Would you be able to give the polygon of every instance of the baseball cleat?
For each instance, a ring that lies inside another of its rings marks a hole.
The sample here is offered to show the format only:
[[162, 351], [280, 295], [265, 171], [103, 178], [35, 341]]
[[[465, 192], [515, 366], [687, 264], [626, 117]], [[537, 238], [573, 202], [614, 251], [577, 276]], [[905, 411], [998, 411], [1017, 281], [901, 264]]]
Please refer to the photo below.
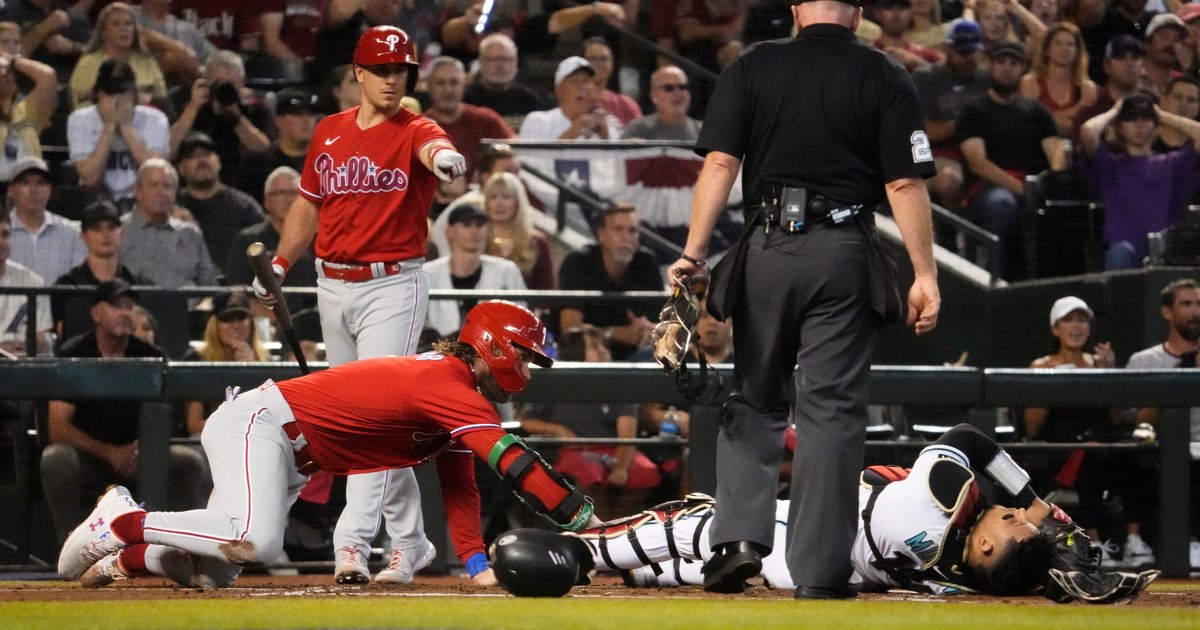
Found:
[[335, 550], [335, 583], [340, 584], [354, 584], [358, 585], [370, 583], [371, 578], [370, 571], [363, 556], [355, 546], [346, 546]]
[[1129, 534], [1123, 548], [1123, 552], [1122, 556], [1125, 566], [1134, 569], [1139, 569], [1152, 566], [1157, 562], [1152, 549], [1138, 534]]
[[120, 552], [116, 552], [105, 557], [84, 572], [79, 580], [83, 588], [101, 588], [119, 580], [126, 580], [135, 577], [125, 570], [120, 561]]
[[63, 579], [76, 580], [90, 567], [106, 557], [119, 551], [127, 545], [110, 530], [112, 522], [122, 516], [136, 512], [145, 513], [132, 498], [129, 492], [124, 486], [109, 486], [106, 493], [100, 497], [94, 509], [89, 515], [67, 538], [60, 552], [58, 564], [58, 573]]
[[419, 547], [405, 551], [397, 548], [393, 551], [390, 562], [387, 568], [376, 575], [375, 581], [379, 583], [397, 583], [404, 584], [411, 583], [416, 572], [430, 565], [436, 556], [436, 547], [426, 540], [426, 548], [424, 552], [418, 554]]

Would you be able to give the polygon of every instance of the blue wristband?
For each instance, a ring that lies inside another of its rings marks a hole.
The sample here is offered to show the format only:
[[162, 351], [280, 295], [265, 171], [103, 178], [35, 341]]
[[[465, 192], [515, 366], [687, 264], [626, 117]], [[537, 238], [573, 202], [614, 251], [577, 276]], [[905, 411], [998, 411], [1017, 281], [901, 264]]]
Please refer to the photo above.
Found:
[[488, 560], [486, 554], [482, 552], [477, 552], [469, 557], [465, 564], [467, 570], [470, 576], [473, 577], [489, 569]]

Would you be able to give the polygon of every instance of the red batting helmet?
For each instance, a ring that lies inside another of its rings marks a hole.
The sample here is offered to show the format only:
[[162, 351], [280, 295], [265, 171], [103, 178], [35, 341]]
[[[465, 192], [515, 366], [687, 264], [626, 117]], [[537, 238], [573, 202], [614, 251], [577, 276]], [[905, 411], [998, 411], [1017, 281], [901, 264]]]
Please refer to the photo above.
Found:
[[546, 333], [544, 325], [533, 313], [524, 307], [507, 301], [495, 300], [480, 303], [469, 311], [457, 340], [472, 346], [487, 364], [497, 383], [504, 391], [515, 394], [525, 390], [527, 381], [518, 369], [518, 347], [530, 353], [535, 364], [542, 367], [549, 367], [554, 363], [543, 348]]
[[397, 63], [409, 65], [407, 92], [411, 93], [415, 87], [418, 76], [418, 63], [415, 43], [404, 30], [394, 26], [382, 25], [369, 28], [361, 36], [356, 46], [353, 57], [353, 64], [366, 66]]

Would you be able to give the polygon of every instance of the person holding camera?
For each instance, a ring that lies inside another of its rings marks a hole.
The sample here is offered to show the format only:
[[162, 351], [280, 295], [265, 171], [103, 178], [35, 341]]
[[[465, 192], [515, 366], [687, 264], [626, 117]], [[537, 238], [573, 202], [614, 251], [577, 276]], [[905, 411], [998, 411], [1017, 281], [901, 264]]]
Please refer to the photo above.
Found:
[[193, 83], [190, 99], [170, 129], [172, 154], [191, 131], [202, 131], [212, 138], [221, 163], [233, 170], [240, 165], [244, 155], [268, 150], [271, 142], [264, 129], [269, 129], [269, 112], [260, 99], [253, 98], [254, 92], [245, 88], [245, 68], [241, 57], [235, 52], [222, 50], [212, 54], [204, 76]]
[[853, 34], [863, 17], [856, 0], [811, 0], [791, 6], [797, 38], [760, 44], [734, 60], [718, 79], [695, 150], [706, 158], [695, 187], [689, 233], [682, 256], [668, 271], [673, 283], [697, 275], [705, 268], [711, 236], [744, 159], [743, 190], [748, 204], [745, 231], [737, 247], [713, 270], [706, 308], [721, 319], [734, 318], [734, 392], [726, 402], [717, 445], [717, 502], [732, 509], [715, 515], [711, 537], [713, 556], [704, 564], [704, 589], [711, 592], [741, 593], [772, 549], [779, 456], [789, 418], [789, 388], [795, 383], [794, 419], [799, 440], [794, 454], [786, 557], [798, 599], [852, 599], [850, 551], [857, 529], [857, 485], [862, 466], [867, 418], [866, 394], [876, 328], [903, 317], [903, 296], [874, 233], [872, 209], [888, 200], [911, 258], [915, 279], [907, 297], [908, 323], [920, 335], [935, 328], [941, 301], [933, 255], [930, 201], [923, 180], [936, 172], [914, 85], [902, 66], [859, 42]]

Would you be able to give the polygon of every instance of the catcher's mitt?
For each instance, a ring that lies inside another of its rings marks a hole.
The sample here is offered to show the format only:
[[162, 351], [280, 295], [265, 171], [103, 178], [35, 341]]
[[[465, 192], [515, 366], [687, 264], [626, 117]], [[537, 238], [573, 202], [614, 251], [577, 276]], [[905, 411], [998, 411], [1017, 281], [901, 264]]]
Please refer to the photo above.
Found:
[[1095, 604], [1116, 603], [1131, 601], [1141, 594], [1161, 572], [1154, 570], [1138, 573], [1100, 570], [1101, 550], [1069, 516], [1056, 505], [1051, 505], [1052, 513], [1042, 524], [1038, 530], [1054, 544], [1054, 553], [1044, 594], [1047, 598], [1060, 603], [1064, 603], [1077, 600]]

